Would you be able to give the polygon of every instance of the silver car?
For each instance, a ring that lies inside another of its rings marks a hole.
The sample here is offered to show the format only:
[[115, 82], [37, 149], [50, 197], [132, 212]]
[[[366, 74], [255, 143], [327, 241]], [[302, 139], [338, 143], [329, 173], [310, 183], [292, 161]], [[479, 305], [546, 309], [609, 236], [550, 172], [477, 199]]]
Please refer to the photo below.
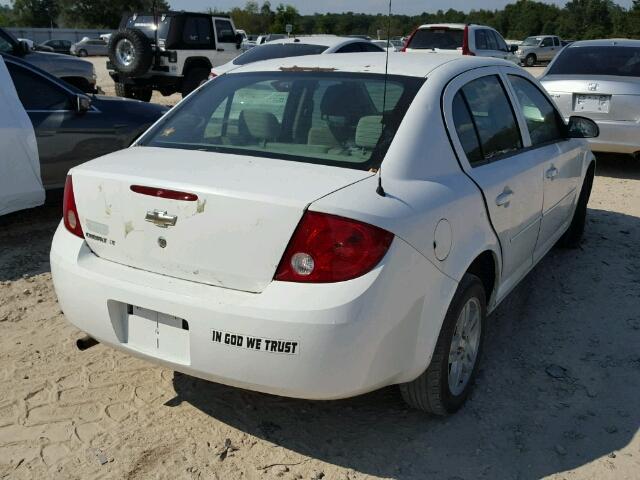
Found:
[[551, 61], [563, 47], [562, 42], [558, 36], [547, 35], [528, 37], [519, 45], [516, 54], [520, 63], [528, 67], [532, 67], [537, 63]]
[[598, 124], [600, 131], [599, 137], [589, 141], [594, 152], [605, 152], [640, 155], [640, 40], [594, 40], [574, 42], [565, 48], [554, 60], [543, 74], [540, 81], [549, 94], [555, 101], [565, 119], [573, 115], [591, 118]]
[[104, 56], [108, 55], [108, 44], [105, 40], [100, 38], [94, 39], [85, 38], [70, 47], [70, 53], [79, 57], [94, 56]]

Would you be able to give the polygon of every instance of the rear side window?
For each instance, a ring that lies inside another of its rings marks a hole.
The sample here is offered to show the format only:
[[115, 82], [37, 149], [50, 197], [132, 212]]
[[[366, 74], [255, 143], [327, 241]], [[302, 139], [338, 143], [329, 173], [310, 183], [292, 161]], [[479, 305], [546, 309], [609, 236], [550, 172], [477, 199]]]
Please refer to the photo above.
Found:
[[522, 141], [515, 115], [499, 77], [495, 75], [490, 75], [473, 80], [464, 86], [460, 91], [473, 122], [481, 151], [482, 162], [490, 162], [512, 153], [522, 148]]
[[235, 43], [235, 34], [230, 22], [226, 20], [215, 20], [216, 34], [217, 41], [220, 43]]
[[453, 118], [456, 131], [461, 144], [472, 167], [485, 163], [483, 158], [481, 149], [474, 123], [463, 95], [461, 92], [458, 92], [454, 98], [452, 107], [453, 111]]
[[408, 43], [407, 48], [416, 49], [450, 49], [454, 50], [462, 47], [463, 39], [463, 30], [456, 30], [445, 28], [429, 28], [425, 29], [418, 29]]
[[7, 61], [7, 67], [11, 76], [20, 100], [25, 110], [40, 110], [45, 111], [66, 110], [70, 109], [70, 103], [69, 98], [63, 90], [44, 78], [20, 66]]
[[266, 44], [252, 48], [232, 61], [234, 65], [243, 65], [258, 61], [270, 59], [301, 56], [319, 54], [325, 51], [328, 47], [324, 45], [298, 44]]
[[211, 33], [212, 27], [210, 18], [200, 17], [188, 17], [185, 22], [183, 34], [183, 40], [185, 44], [194, 45], [207, 46], [211, 44]]
[[534, 84], [522, 77], [514, 75], [509, 75], [510, 81], [518, 99], [522, 113], [525, 118], [532, 142], [532, 146], [536, 146], [551, 142], [559, 141], [564, 138], [565, 127], [557, 112], [553, 106]]

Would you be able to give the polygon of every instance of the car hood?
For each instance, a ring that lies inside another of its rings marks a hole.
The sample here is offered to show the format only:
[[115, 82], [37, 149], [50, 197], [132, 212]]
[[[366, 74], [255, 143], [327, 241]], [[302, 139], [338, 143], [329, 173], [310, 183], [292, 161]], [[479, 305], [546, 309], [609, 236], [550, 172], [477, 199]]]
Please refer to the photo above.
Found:
[[32, 51], [21, 58], [27, 62], [44, 70], [57, 77], [80, 76], [86, 78], [91, 78], [94, 73], [94, 69], [93, 64], [87, 61], [66, 55], [56, 53]]
[[136, 100], [119, 97], [115, 97], [102, 95], [92, 95], [92, 105], [103, 112], [128, 118], [136, 117], [134, 118], [143, 123], [154, 122], [171, 109], [168, 106], [144, 102]]

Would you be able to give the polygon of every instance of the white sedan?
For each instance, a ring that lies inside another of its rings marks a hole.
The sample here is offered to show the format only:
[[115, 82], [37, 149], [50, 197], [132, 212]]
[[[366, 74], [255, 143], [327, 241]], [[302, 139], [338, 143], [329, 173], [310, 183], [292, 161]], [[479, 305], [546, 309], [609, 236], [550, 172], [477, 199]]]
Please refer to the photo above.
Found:
[[582, 235], [595, 166], [594, 156], [581, 136], [598, 135], [594, 122], [574, 116], [568, 127], [534, 77], [504, 60], [450, 55], [411, 56], [391, 55], [385, 76], [385, 55], [362, 54], [282, 59], [241, 67], [204, 85], [158, 121], [132, 147], [71, 169], [66, 184], [63, 220], [54, 237], [51, 253], [52, 274], [59, 302], [68, 320], [98, 341], [181, 372], [217, 382], [278, 395], [314, 399], [344, 398], [398, 383], [408, 404], [439, 415], [456, 411], [466, 399], [478, 368], [487, 316], [555, 244], [576, 245]]
[[220, 66], [212, 68], [209, 77], [211, 79], [244, 65], [255, 62], [280, 58], [324, 54], [367, 52], [385, 52], [385, 49], [368, 40], [358, 38], [327, 35], [315, 35], [304, 37], [288, 38], [273, 40], [253, 48], [238, 56], [233, 60]]

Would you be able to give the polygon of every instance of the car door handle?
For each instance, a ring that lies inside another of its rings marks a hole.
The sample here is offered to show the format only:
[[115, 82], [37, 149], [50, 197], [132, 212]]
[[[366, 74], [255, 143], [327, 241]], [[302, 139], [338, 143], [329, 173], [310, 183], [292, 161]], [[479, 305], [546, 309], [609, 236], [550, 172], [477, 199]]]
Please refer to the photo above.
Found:
[[218, 48], [217, 50], [218, 52], [222, 52], [225, 50], [222, 48]]
[[505, 187], [504, 191], [500, 194], [497, 196], [495, 201], [497, 206], [504, 206], [505, 208], [509, 206], [511, 198], [512, 198], [514, 192], [508, 187]]
[[557, 168], [554, 166], [553, 166], [547, 170], [545, 174], [546, 178], [552, 180], [557, 176], [559, 172]]

